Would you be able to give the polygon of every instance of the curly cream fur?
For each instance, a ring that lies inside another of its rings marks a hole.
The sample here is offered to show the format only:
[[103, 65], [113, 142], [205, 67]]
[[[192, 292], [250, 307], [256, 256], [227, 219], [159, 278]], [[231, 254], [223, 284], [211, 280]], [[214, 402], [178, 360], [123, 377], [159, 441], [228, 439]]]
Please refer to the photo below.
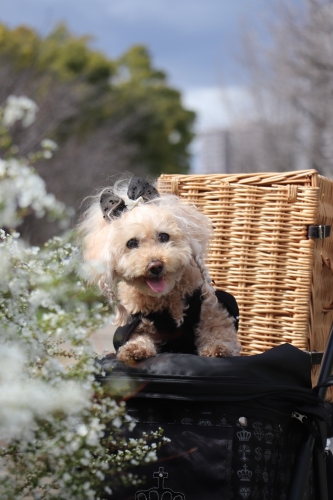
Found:
[[[182, 324], [185, 312], [184, 298], [201, 285], [204, 298], [200, 323], [196, 333], [199, 354], [209, 356], [226, 356], [239, 354], [239, 346], [232, 320], [225, 309], [218, 302], [211, 284], [208, 270], [204, 262], [213, 233], [211, 220], [193, 206], [185, 203], [174, 195], [162, 195], [146, 203], [139, 204], [131, 210], [125, 210], [121, 216], [109, 222], [103, 219], [99, 204], [100, 192], [92, 201], [79, 226], [84, 260], [88, 265], [89, 280], [97, 284], [110, 302], [115, 304], [118, 310], [115, 323], [121, 325], [126, 323], [130, 315], [140, 312], [144, 314], [168, 309], [178, 325]], [[156, 338], [154, 326], [143, 321], [125, 345], [119, 349], [118, 357], [124, 361], [154, 356], [158, 351], [158, 342]], [[165, 281], [165, 290], [158, 294], [146, 283], [149, 276], [148, 265], [155, 260], [163, 263], [163, 277]], [[115, 193], [122, 195], [127, 192], [128, 181], [121, 180], [112, 188]], [[128, 249], [126, 243], [134, 237], [139, 243], [137, 248]], [[171, 237], [168, 242], [161, 243], [158, 239], [160, 233], [166, 233]]]

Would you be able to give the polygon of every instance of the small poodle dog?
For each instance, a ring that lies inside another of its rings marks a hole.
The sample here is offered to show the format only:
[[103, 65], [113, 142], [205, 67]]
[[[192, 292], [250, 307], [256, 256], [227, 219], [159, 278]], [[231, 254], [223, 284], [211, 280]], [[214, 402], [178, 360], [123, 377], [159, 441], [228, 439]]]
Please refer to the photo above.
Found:
[[102, 291], [117, 308], [115, 324], [119, 326], [115, 333], [114, 342], [118, 359], [126, 363], [155, 356], [158, 352], [181, 352], [198, 354], [202, 356], [223, 357], [238, 355], [241, 349], [237, 336], [238, 307], [235, 300], [229, 293], [214, 290], [204, 261], [213, 232], [211, 220], [196, 209], [173, 195], [159, 194], [153, 185], [138, 177], [120, 180], [94, 197], [79, 226], [82, 239], [83, 258], [88, 265], [91, 282], [97, 283]]

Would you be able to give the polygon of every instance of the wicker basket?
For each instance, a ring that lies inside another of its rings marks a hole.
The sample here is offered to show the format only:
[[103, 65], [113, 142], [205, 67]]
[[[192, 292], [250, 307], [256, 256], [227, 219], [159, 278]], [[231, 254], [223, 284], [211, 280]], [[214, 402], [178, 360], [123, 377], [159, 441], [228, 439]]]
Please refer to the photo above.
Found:
[[271, 173], [222, 175], [162, 175], [158, 182], [158, 188], [161, 193], [171, 192], [192, 203], [212, 219], [215, 229], [215, 236], [207, 262], [216, 287], [231, 292], [236, 298], [240, 308], [240, 322], [239, 335], [244, 355], [256, 354], [287, 341], [301, 349], [322, 351], [325, 347], [333, 315], [333, 230], [329, 238], [313, 239], [308, 237], [308, 228], [312, 225], [333, 225], [333, 182], [312, 170], [285, 173]]

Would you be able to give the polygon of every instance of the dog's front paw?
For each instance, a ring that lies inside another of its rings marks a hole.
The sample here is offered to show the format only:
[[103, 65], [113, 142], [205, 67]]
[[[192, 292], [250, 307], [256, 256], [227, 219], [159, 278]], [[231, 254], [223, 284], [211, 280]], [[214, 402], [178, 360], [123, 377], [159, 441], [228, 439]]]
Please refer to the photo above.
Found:
[[200, 356], [209, 357], [230, 357], [235, 355], [235, 354], [234, 350], [225, 344], [211, 344], [203, 347], [199, 350], [199, 354]]
[[124, 346], [120, 347], [116, 357], [122, 362], [137, 361], [148, 358], [153, 357], [157, 354], [156, 349], [154, 345], [150, 340], [146, 342], [146, 339], [139, 339], [127, 342]]

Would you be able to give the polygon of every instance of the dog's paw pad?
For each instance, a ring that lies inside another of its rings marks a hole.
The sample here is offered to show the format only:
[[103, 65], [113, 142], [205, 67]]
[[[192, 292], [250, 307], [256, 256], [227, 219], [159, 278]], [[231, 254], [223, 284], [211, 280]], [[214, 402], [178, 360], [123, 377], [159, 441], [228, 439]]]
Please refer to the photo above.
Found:
[[219, 344], [221, 345], [212, 345], [204, 347], [200, 352], [200, 355], [206, 357], [230, 357], [234, 355], [234, 353], [232, 349], [227, 346], [223, 344]]

